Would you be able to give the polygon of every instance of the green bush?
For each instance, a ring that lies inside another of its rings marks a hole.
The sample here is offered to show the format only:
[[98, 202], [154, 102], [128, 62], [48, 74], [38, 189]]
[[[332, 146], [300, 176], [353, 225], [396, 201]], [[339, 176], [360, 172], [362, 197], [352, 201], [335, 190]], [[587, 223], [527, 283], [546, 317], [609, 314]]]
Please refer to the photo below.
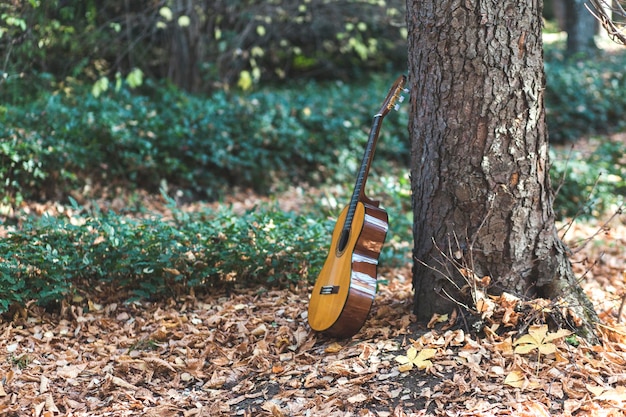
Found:
[[319, 248], [325, 246], [332, 224], [314, 221], [305, 216], [268, 208], [261, 208], [241, 214], [228, 209], [189, 213], [174, 209], [172, 220], [147, 215], [143, 218], [132, 218], [109, 212], [84, 212], [74, 203], [73, 214], [66, 217], [25, 218], [19, 228], [12, 227], [6, 238], [0, 239], [0, 312], [4, 312], [13, 304], [23, 304], [32, 298], [45, 305], [103, 285], [125, 294], [130, 293], [142, 298], [172, 296], [193, 288], [201, 290], [219, 286], [280, 285], [315, 279], [326, 255]]
[[47, 177], [47, 173], [43, 168], [41, 159], [45, 157], [48, 151], [43, 147], [36, 133], [29, 133], [19, 130], [8, 129], [4, 134], [0, 147], [0, 215], [6, 214], [12, 205], [20, 205], [24, 198], [31, 198], [31, 192], [38, 188]]
[[607, 141], [600, 144], [590, 157], [585, 157], [579, 152], [551, 152], [552, 166], [550, 172], [553, 185], [558, 189], [554, 206], [558, 216], [565, 217], [571, 217], [575, 216], [586, 217], [593, 216], [597, 217], [608, 212], [613, 212], [626, 202], [626, 161], [623, 157], [626, 153], [626, 144], [618, 142], [611, 142]]
[[[16, 155], [34, 161], [41, 174], [24, 181], [24, 176], [32, 173], [19, 166], [0, 169], [0, 181], [7, 196], [24, 195], [33, 198], [67, 194], [89, 180], [99, 183], [115, 183], [157, 191], [165, 181], [170, 187], [186, 190], [195, 197], [214, 198], [234, 187], [249, 187], [264, 193], [277, 182], [320, 182], [330, 178], [353, 177], [362, 154], [372, 116], [387, 90], [389, 79], [376, 78], [359, 86], [340, 83], [303, 83], [280, 89], [265, 90], [249, 94], [231, 94], [217, 92], [207, 98], [185, 94], [179, 90], [148, 83], [143, 88], [143, 94], [132, 94], [126, 89], [105, 92], [97, 98], [85, 90], [77, 90], [72, 94], [51, 94], [26, 106], [7, 107], [0, 130], [0, 137], [16, 138], [0, 149], [0, 157], [9, 162]], [[378, 152], [379, 157], [407, 163], [408, 155], [406, 111], [391, 115], [383, 130]]]
[[606, 55], [603, 59], [591, 60], [573, 60], [560, 57], [554, 51], [547, 56], [545, 64], [546, 74], [546, 117], [551, 142], [561, 142], [574, 140], [584, 135], [614, 131], [626, 127], [626, 79], [626, 54]]

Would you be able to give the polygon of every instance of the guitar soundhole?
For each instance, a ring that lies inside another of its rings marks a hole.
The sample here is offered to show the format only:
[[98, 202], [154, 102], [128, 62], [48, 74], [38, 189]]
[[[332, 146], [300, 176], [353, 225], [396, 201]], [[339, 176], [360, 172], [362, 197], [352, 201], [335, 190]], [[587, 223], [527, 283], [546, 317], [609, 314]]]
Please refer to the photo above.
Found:
[[337, 294], [339, 291], [339, 286], [322, 286], [320, 290], [320, 294], [323, 295]]
[[350, 236], [349, 230], [343, 230], [341, 233], [337, 246], [337, 249], [338, 253], [342, 253], [345, 249], [349, 240], [349, 234]]

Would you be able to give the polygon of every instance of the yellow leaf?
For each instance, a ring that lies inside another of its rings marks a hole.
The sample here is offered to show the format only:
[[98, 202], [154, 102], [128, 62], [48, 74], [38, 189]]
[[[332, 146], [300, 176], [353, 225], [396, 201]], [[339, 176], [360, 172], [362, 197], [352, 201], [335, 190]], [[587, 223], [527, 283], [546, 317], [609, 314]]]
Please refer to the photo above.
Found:
[[546, 343], [539, 345], [539, 351], [540, 353], [545, 355], [554, 353], [556, 350], [556, 345], [555, 345], [552, 343]]
[[414, 366], [421, 370], [427, 369], [431, 367], [432, 363], [429, 359], [433, 358], [436, 354], [436, 349], [422, 349], [419, 353], [415, 347], [411, 347], [407, 349], [407, 356], [401, 355], [396, 356], [396, 361], [400, 363], [399, 369], [403, 372], [412, 369]]
[[401, 372], [405, 372], [409, 371], [413, 368], [413, 364], [412, 362], [408, 362], [398, 366], [398, 370]]
[[519, 370], [515, 370], [510, 373], [509, 373], [505, 379], [504, 384], [517, 388], [521, 388], [524, 384], [525, 382], [525, 378], [524, 374], [520, 371]]
[[551, 333], [547, 333], [544, 339], [544, 343], [548, 342], [565, 337], [566, 337], [572, 334], [572, 332], [568, 330], [564, 329], [560, 329], [556, 332]]
[[335, 342], [326, 347], [325, 352], [328, 353], [336, 353], [343, 349], [343, 346], [336, 342]]
[[528, 353], [535, 349], [538, 349], [539, 353], [545, 355], [555, 353], [557, 349], [552, 341], [569, 335], [571, 332], [567, 330], [561, 329], [556, 332], [550, 333], [549, 334], [547, 325], [534, 325], [529, 328], [528, 334], [521, 337], [512, 344], [516, 346], [514, 351], [515, 353], [524, 354]]
[[539, 342], [545, 338], [548, 332], [548, 326], [546, 325], [533, 325], [529, 327], [528, 334], [532, 336], [533, 338]]
[[532, 344], [528, 343], [530, 344], [525, 344], [516, 346], [514, 352], [520, 354], [526, 354], [537, 348], [537, 344]]

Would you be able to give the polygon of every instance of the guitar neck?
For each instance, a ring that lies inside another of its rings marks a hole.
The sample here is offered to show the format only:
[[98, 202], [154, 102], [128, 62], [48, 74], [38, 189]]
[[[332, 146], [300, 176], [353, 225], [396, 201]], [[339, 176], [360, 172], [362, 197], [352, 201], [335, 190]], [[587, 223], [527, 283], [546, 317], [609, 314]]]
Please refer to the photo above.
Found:
[[361, 165], [357, 177], [355, 185], [342, 231], [338, 248], [342, 251], [349, 234], [356, 209], [359, 201], [365, 201], [365, 186], [373, 158], [383, 119], [395, 105], [396, 101], [401, 100], [400, 94], [406, 82], [406, 77], [402, 75], [396, 79], [396, 80], [389, 91], [378, 113], [374, 116], [372, 125]]
[[357, 177], [352, 195], [343, 229], [346, 232], [350, 230], [351, 225], [358, 202], [364, 200], [365, 194], [365, 188], [370, 168], [374, 155], [375, 149], [379, 136], [383, 118], [383, 114], [377, 114], [374, 117], [367, 144], [364, 153], [361, 165]]

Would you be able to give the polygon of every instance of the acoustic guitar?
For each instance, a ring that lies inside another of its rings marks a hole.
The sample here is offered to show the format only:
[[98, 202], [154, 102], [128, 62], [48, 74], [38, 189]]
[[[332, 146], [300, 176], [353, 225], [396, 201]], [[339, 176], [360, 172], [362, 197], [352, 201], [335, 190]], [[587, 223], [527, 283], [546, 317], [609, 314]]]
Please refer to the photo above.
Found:
[[358, 332], [363, 325], [371, 308], [376, 291], [377, 270], [378, 260], [388, 229], [388, 217], [386, 211], [379, 206], [379, 202], [366, 197], [364, 190], [383, 119], [402, 97], [401, 96], [407, 78], [402, 74], [394, 83], [387, 95], [379, 111], [375, 114], [362, 161], [349, 205], [344, 208], [336, 221], [327, 258], [313, 288], [308, 310], [308, 321], [311, 328], [334, 337], [349, 337]]

